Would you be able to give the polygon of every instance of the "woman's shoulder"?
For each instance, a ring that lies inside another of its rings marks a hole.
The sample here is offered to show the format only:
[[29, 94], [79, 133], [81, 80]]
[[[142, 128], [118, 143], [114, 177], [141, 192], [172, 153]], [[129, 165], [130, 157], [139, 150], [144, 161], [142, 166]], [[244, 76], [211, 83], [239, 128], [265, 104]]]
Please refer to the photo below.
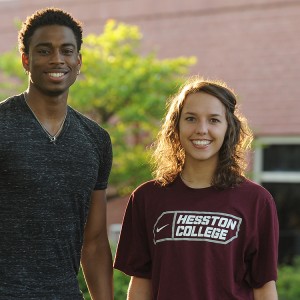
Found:
[[244, 194], [248, 194], [249, 196], [253, 196], [260, 197], [268, 199], [272, 199], [272, 196], [270, 192], [260, 184], [253, 181], [249, 179], [245, 179], [237, 188], [240, 192]]
[[165, 186], [162, 186], [157, 180], [153, 179], [146, 181], [140, 184], [133, 192], [135, 194], [141, 193], [158, 191], [165, 188]]

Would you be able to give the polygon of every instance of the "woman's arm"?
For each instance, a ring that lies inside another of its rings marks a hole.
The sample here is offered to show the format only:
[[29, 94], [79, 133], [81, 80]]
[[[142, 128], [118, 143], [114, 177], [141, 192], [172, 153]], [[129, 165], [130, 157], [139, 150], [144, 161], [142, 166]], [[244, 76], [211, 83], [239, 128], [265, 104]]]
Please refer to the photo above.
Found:
[[278, 300], [278, 298], [275, 281], [270, 281], [268, 282], [260, 288], [258, 288], [253, 290], [254, 294], [254, 300]]
[[132, 276], [131, 279], [128, 290], [128, 295], [127, 300], [152, 300], [153, 298], [152, 293], [151, 280]]

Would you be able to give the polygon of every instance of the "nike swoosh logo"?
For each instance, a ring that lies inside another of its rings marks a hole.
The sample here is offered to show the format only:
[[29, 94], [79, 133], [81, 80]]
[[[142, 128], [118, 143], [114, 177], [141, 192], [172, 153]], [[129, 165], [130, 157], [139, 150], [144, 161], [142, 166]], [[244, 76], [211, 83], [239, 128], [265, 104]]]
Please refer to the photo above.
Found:
[[170, 224], [167, 224], [159, 228], [157, 228], [156, 232], [158, 233], [163, 229], [169, 225]]

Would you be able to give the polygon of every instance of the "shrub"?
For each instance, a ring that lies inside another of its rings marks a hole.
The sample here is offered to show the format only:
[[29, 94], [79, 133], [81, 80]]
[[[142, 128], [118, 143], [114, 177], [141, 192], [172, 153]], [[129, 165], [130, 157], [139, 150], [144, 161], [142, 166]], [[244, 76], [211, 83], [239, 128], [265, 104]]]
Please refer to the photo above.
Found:
[[[117, 300], [122, 300], [126, 299], [128, 285], [129, 283], [130, 277], [121, 272], [117, 270], [114, 270], [114, 299]], [[78, 279], [81, 291], [82, 291], [85, 300], [91, 300], [84, 278], [81, 268], [80, 271], [78, 275]]]
[[[278, 271], [278, 276], [277, 287], [279, 298], [279, 300], [293, 300], [300, 299], [300, 256], [293, 261], [295, 262], [291, 265], [283, 265], [279, 266]], [[126, 299], [126, 295], [130, 277], [117, 270], [114, 270], [114, 288], [115, 300], [122, 300]], [[87, 289], [83, 275], [80, 269], [78, 277], [79, 282], [81, 290], [84, 294], [85, 300], [89, 300], [91, 299]]]
[[300, 257], [297, 257], [292, 265], [285, 265], [279, 266], [278, 272], [277, 291], [278, 289], [279, 300], [293, 300], [300, 299]]

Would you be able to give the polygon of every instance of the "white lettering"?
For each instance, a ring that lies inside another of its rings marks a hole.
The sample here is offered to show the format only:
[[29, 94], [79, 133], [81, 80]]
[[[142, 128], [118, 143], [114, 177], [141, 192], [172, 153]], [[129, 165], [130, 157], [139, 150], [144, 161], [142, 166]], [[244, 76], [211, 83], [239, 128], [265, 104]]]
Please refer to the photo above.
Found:
[[184, 224], [185, 224], [187, 217], [187, 215], [179, 215], [178, 219], [177, 220], [177, 224], [181, 224], [179, 223]]
[[217, 228], [214, 228], [212, 232], [212, 233], [211, 237], [215, 239], [218, 239], [221, 229]]
[[204, 233], [204, 237], [209, 237], [207, 238], [211, 237], [212, 232], [213, 228], [211, 227], [207, 227]]
[[198, 231], [198, 235], [199, 237], [203, 237], [204, 235], [202, 232], [203, 227], [201, 226], [200, 226]]
[[183, 234], [184, 233], [180, 230], [184, 229], [184, 226], [178, 226], [176, 232], [176, 236], [182, 236]]
[[202, 224], [204, 225], [208, 225], [211, 218], [211, 216], [204, 216]]
[[185, 226], [183, 234], [185, 236], [190, 236], [191, 235], [192, 227], [193, 226]]
[[222, 229], [220, 233], [219, 238], [221, 240], [226, 240], [226, 235], [227, 237], [228, 230], [224, 229]]
[[187, 218], [186, 224], [194, 224], [195, 216], [193, 215], [188, 215]]
[[[172, 214], [176, 220], [174, 220], [176, 225], [172, 229], [172, 235], [162, 237], [155, 234], [160, 231], [155, 230], [154, 235], [154, 243], [156, 243], [171, 240], [186, 240], [205, 241], [223, 244], [229, 243], [238, 237], [239, 227], [243, 219], [226, 213], [208, 212], [180, 211], [175, 212], [171, 211], [161, 215], [159, 219], [164, 218], [167, 213]], [[166, 224], [162, 227], [168, 226]]]
[[226, 227], [227, 228], [231, 228], [229, 229], [234, 230], [237, 224], [237, 221], [232, 219], [229, 219], [229, 221]]
[[228, 223], [228, 219], [224, 217], [220, 218], [220, 219], [218, 223], [218, 226], [223, 228], [226, 227], [227, 223]]
[[221, 218], [218, 216], [212, 216], [212, 220], [213, 218], [211, 225], [215, 225], [215, 222], [219, 219]]

